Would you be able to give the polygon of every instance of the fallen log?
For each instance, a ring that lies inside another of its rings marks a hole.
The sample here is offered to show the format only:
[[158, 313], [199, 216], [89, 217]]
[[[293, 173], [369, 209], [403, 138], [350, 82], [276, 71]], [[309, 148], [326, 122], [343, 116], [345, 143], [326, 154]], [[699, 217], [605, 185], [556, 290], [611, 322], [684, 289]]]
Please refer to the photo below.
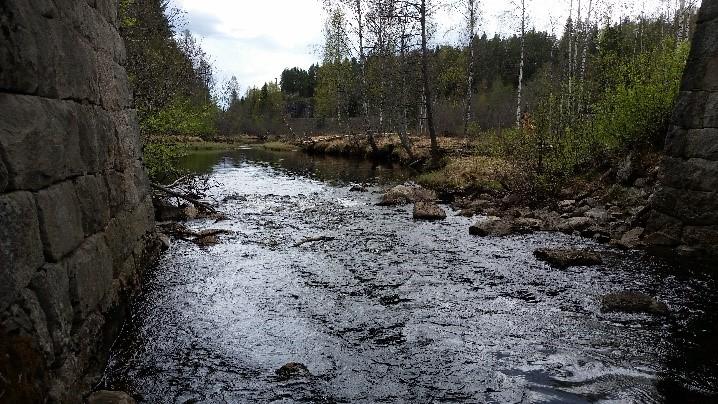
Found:
[[196, 207], [207, 212], [215, 214], [219, 212], [208, 204], [207, 204], [196, 199], [183, 194], [161, 185], [153, 183], [151, 183], [152, 188], [156, 189], [169, 195], [175, 197], [179, 198], [191, 203]]

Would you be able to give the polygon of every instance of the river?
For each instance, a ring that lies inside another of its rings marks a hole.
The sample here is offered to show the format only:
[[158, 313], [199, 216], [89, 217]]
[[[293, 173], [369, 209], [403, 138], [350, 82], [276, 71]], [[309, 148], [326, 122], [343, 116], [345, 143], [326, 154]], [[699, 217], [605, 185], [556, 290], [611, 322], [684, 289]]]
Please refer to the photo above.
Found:
[[[718, 320], [716, 285], [712, 278], [648, 259], [640, 253], [619, 252], [581, 238], [547, 233], [501, 238], [479, 238], [468, 235], [472, 220], [450, 211], [446, 222], [413, 222], [410, 207], [391, 208], [375, 206], [383, 186], [408, 180], [412, 173], [363, 161], [310, 157], [297, 152], [273, 152], [249, 149], [229, 152], [198, 153], [186, 162], [193, 171], [210, 175], [214, 184], [210, 192], [230, 221], [195, 220], [188, 225], [194, 229], [219, 228], [234, 232], [209, 249], [178, 240], [147, 275], [107, 367], [102, 386], [131, 392], [141, 403], [273, 403], [310, 402], [324, 403], [537, 402], [680, 402], [708, 400], [717, 389], [718, 345], [714, 341]], [[598, 300], [602, 294], [629, 289], [644, 292], [667, 303], [672, 313], [667, 317], [633, 314], [602, 314]], [[533, 251], [541, 246], [590, 246], [605, 252], [605, 265], [558, 271], [534, 259]], [[290, 361], [304, 363], [313, 376], [289, 381], [279, 379], [274, 371]], [[350, 192], [351, 183], [369, 183], [369, 193]], [[314, 236], [327, 236], [335, 239], [294, 246]]]

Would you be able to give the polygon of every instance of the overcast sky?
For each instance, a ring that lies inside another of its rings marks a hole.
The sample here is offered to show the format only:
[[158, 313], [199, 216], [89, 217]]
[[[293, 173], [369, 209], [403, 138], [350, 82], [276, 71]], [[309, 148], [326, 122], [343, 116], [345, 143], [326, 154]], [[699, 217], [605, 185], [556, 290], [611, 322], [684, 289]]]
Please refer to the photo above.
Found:
[[[186, 12], [187, 28], [200, 38], [204, 49], [212, 56], [219, 80], [223, 81], [234, 75], [240, 81], [242, 93], [250, 86], [259, 86], [278, 77], [284, 68], [297, 66], [305, 68], [320, 59], [318, 49], [322, 42], [323, 14], [320, 0], [174, 0], [175, 4]], [[569, 0], [527, 0], [529, 6], [530, 26], [550, 31], [554, 29], [559, 34], [568, 15]], [[515, 31], [517, 24], [511, 16], [513, 6], [511, 0], [483, 0], [481, 4], [482, 16], [481, 32], [509, 34]], [[602, 15], [607, 7], [612, 8], [614, 14], [640, 14], [644, 9], [646, 14], [654, 14], [668, 3], [675, 3], [679, 0], [593, 0]], [[442, 10], [436, 13], [437, 29], [434, 42], [457, 42], [462, 17], [459, 13]], [[589, 0], [583, 0], [584, 11]]]

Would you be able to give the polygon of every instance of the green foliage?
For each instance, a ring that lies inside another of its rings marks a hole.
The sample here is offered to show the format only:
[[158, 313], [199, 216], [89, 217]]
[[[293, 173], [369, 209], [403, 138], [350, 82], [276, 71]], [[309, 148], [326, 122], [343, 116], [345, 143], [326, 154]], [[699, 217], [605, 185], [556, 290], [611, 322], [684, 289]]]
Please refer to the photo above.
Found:
[[175, 143], [157, 142], [145, 143], [143, 148], [144, 160], [150, 180], [157, 183], [168, 183], [178, 178], [183, 174], [182, 170], [178, 168], [180, 159], [186, 156], [186, 151], [184, 147]]
[[184, 98], [178, 98], [173, 102], [154, 114], [144, 114], [140, 122], [142, 132], [151, 135], [168, 135], [195, 136], [206, 137], [215, 134], [216, 130], [216, 122], [218, 111], [217, 107], [212, 103], [196, 104]]
[[[688, 43], [677, 44], [671, 39], [664, 39], [660, 44], [645, 52], [630, 56], [619, 56], [613, 52], [602, 52], [594, 62], [599, 70], [594, 81], [575, 83], [574, 93], [583, 95], [584, 110], [578, 111], [561, 105], [566, 101], [554, 93], [547, 94], [540, 100], [535, 115], [537, 130], [529, 136], [526, 131], [521, 131], [527, 139], [512, 146], [514, 153], [526, 161], [533, 162], [533, 168], [541, 175], [567, 176], [588, 168], [628, 149], [648, 146], [655, 148], [661, 148], [678, 92], [689, 49]], [[599, 90], [592, 94], [591, 87]], [[569, 112], [560, 113], [561, 107]]]
[[648, 53], [643, 53], [616, 66], [614, 79], [616, 86], [607, 89], [595, 106], [595, 116], [589, 128], [600, 145], [608, 149], [614, 149], [639, 144], [661, 145], [675, 101], [679, 91], [682, 74], [686, 63], [689, 47], [687, 43], [682, 43], [678, 46], [670, 41], [665, 41], [663, 47]]

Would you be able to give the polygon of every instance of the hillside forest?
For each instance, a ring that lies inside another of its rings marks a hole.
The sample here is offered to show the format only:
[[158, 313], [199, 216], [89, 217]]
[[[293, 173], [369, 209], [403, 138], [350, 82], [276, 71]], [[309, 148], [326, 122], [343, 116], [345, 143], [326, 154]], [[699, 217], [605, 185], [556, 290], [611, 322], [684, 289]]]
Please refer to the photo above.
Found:
[[[437, 0], [325, 0], [322, 6], [326, 14], [320, 63], [309, 66], [286, 67], [279, 81], [241, 90], [236, 77], [217, 83], [210, 55], [203, 51], [200, 40], [182, 28], [184, 15], [165, 0], [121, 0], [121, 32], [127, 46], [127, 68], [132, 84], [151, 177], [160, 182], [177, 174], [171, 164], [182, 152], [176, 139], [183, 137], [230, 140], [244, 135], [308, 145], [308, 139], [330, 139], [320, 151], [388, 158], [423, 169], [493, 170], [509, 162], [531, 173], [532, 186], [540, 188], [585, 171], [598, 163], [633, 150], [660, 150], [688, 55], [697, 6], [685, 0], [651, 13], [618, 18], [598, 13], [594, 0], [573, 1], [568, 19], [550, 32], [535, 29], [526, 11], [529, 0], [506, 6], [516, 24], [515, 35], [487, 35], [482, 28], [481, 3], [474, 0], [444, 2]], [[438, 9], [462, 15], [461, 39], [452, 44], [438, 43], [439, 29], [434, 19]], [[475, 178], [465, 172], [444, 186], [464, 187]], [[474, 156], [458, 164], [456, 156]], [[433, 181], [429, 172], [424, 180]]]

